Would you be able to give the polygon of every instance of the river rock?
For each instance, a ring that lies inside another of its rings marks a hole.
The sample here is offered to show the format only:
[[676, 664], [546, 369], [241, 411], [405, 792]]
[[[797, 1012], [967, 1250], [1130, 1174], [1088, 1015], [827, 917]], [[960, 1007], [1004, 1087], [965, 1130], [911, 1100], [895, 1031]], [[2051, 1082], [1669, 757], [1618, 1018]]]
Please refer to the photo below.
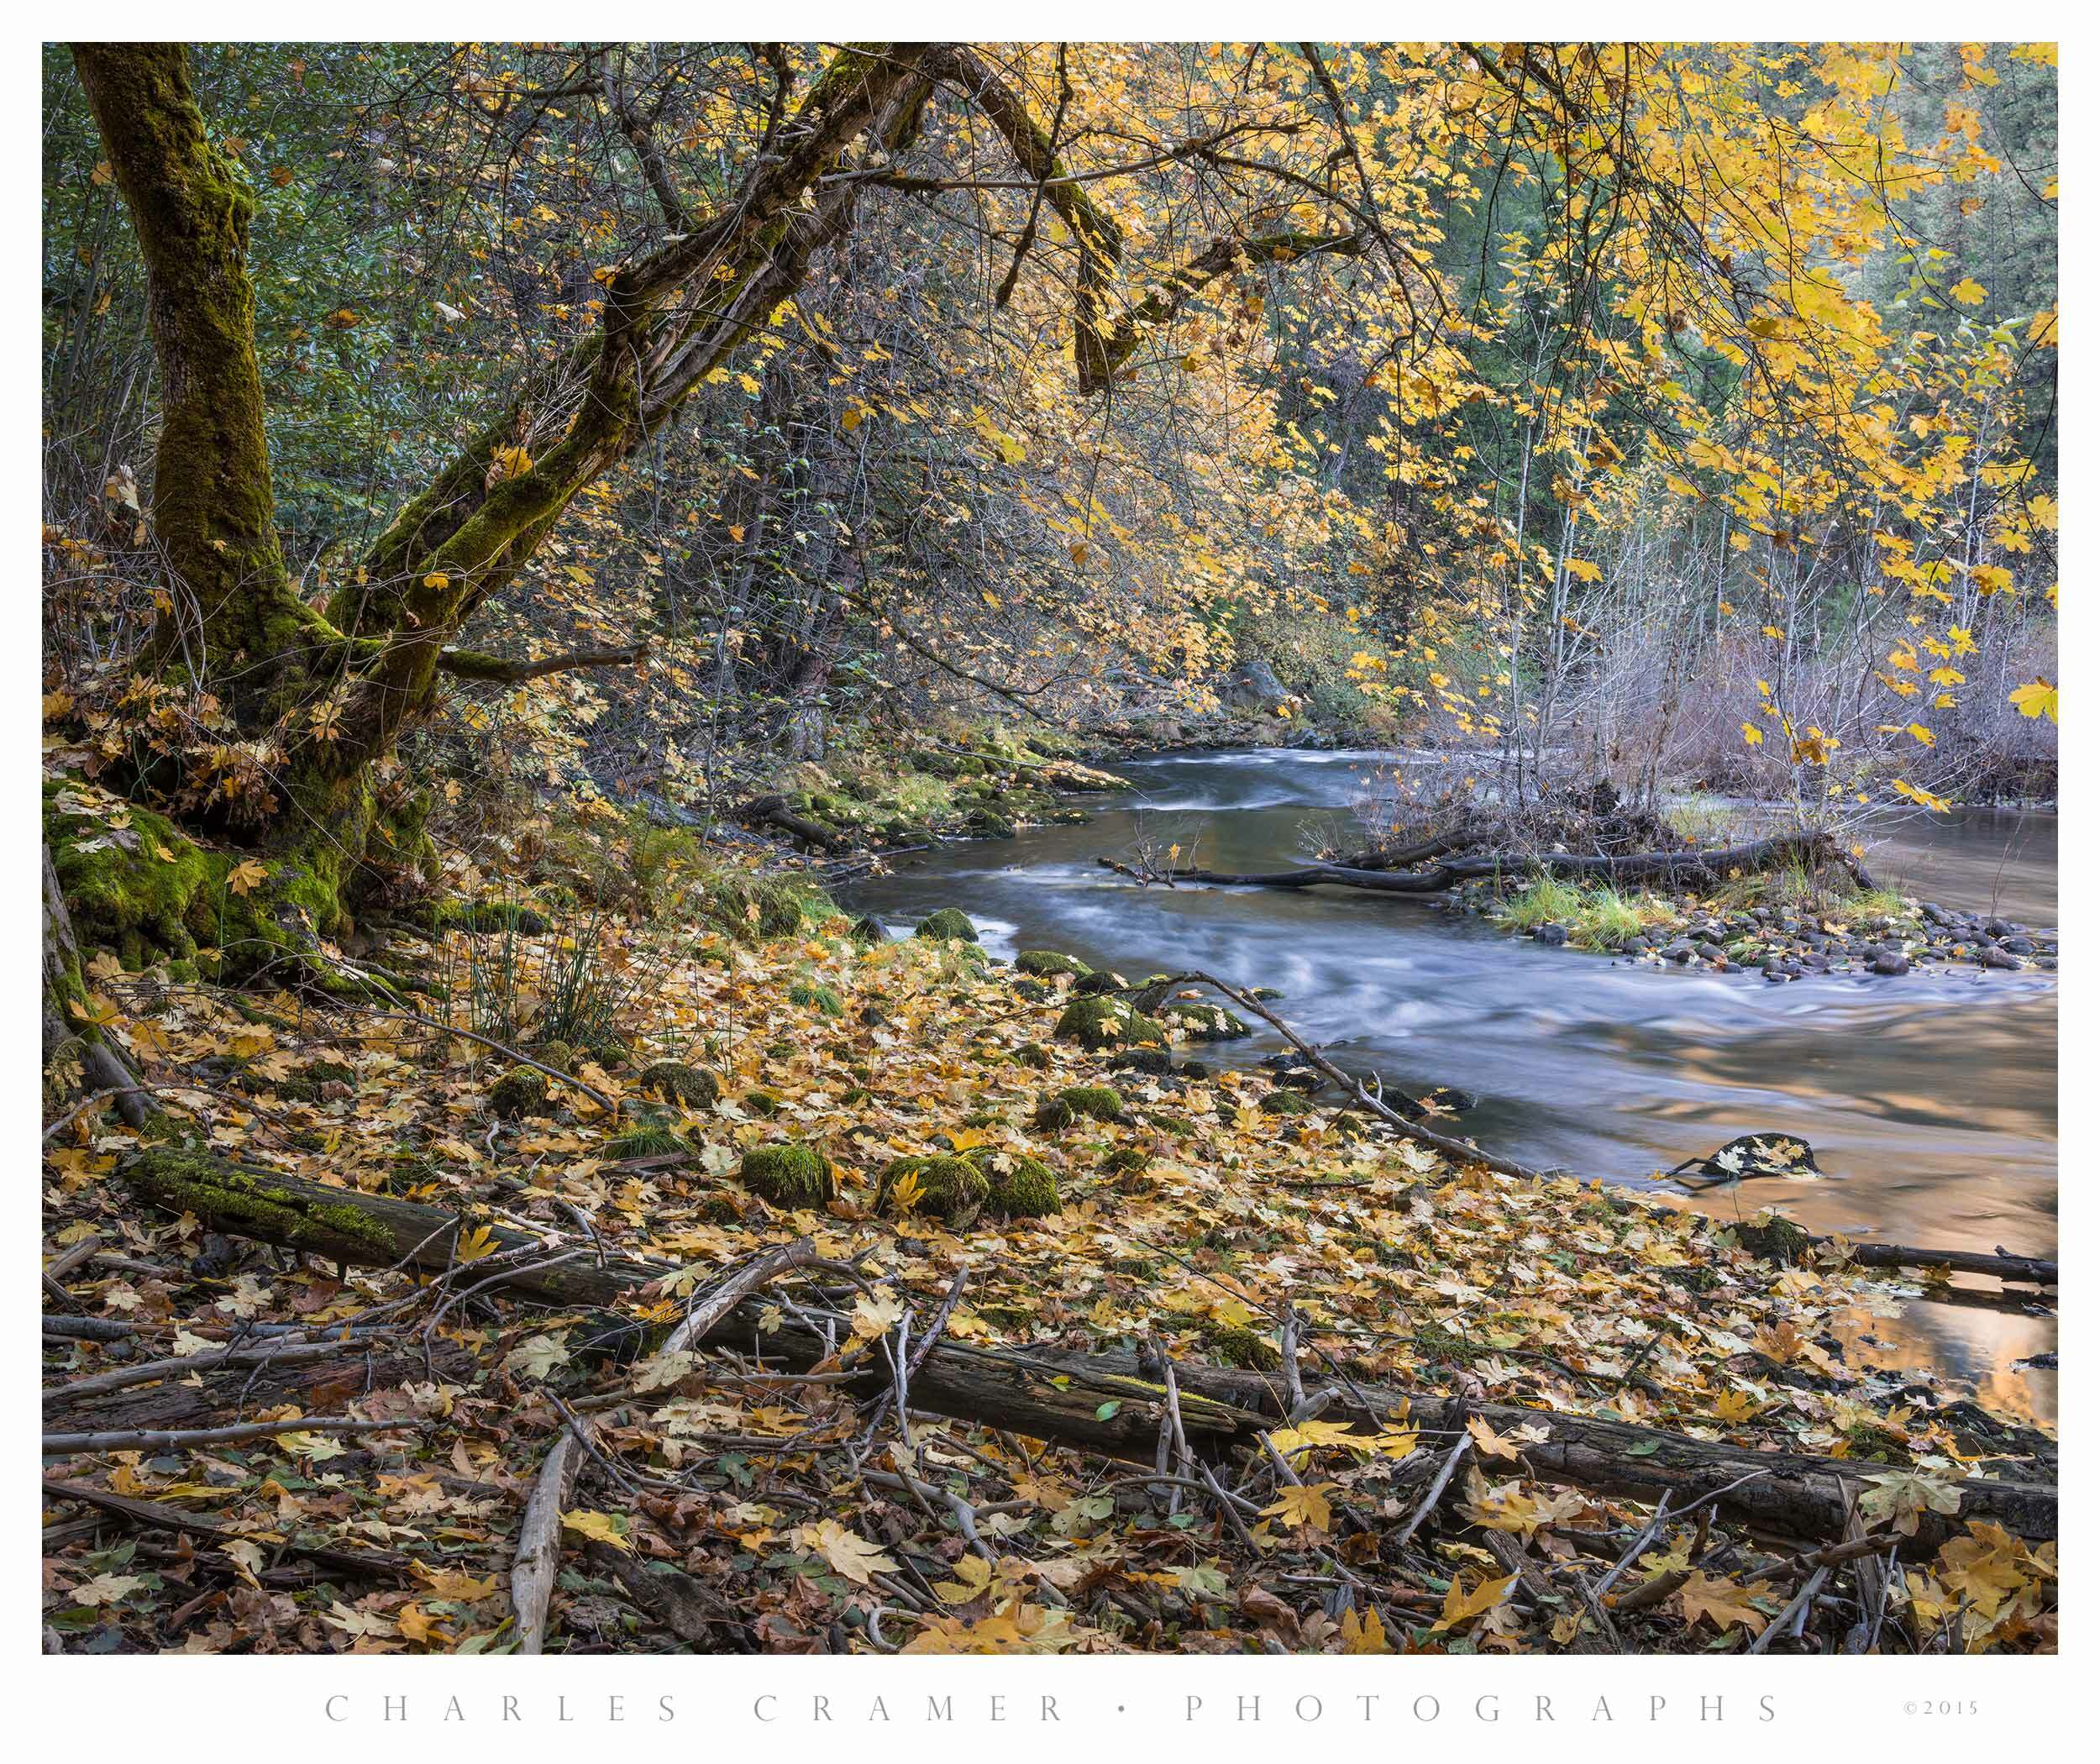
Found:
[[1910, 964], [1906, 956], [1899, 951], [1883, 950], [1874, 957], [1872, 970], [1877, 975], [1891, 977], [1903, 975], [1909, 972]]
[[2015, 935], [2020, 927], [1999, 917], [1992, 917], [1985, 922], [1982, 928], [1987, 934], [1993, 937], [2001, 938]]
[[2034, 953], [2035, 944], [2025, 936], [2014, 936], [2004, 939], [2001, 946], [2007, 953], [2020, 956], [2029, 956]]
[[1665, 947], [1661, 953], [1663, 959], [1683, 964], [1693, 960], [1695, 948], [1688, 939], [1680, 937]]
[[1995, 945], [1983, 947], [1979, 954], [1980, 964], [1987, 969], [2009, 970], [2018, 970], [2024, 965], [2018, 957]]
[[1568, 939], [1568, 932], [1565, 927], [1556, 923], [1545, 923], [1536, 927], [1532, 935], [1535, 942], [1551, 947], [1565, 946]]

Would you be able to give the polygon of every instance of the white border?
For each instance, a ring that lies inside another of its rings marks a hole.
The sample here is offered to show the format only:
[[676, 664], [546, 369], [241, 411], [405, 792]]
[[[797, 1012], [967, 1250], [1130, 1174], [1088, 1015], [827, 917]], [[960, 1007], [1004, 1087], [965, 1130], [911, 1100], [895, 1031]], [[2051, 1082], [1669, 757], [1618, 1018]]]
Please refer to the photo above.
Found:
[[[1923, 1756], [2012, 1741], [2024, 1759], [2066, 1754], [2076, 1657], [2095, 1657], [2081, 1620], [2092, 1564], [2089, 1457], [2092, 1331], [2076, 1295], [2064, 1307], [2065, 1558], [2076, 1566], [2060, 1659], [1898, 1660], [1140, 1657], [1080, 1661], [724, 1658], [451, 1661], [388, 1657], [100, 1661], [38, 1656], [30, 1510], [35, 1329], [24, 1314], [9, 1331], [4, 1404], [22, 1494], [0, 1536], [9, 1596], [4, 1653], [17, 1746], [31, 1756], [81, 1752], [176, 1761], [265, 1750], [311, 1760], [458, 1756], [497, 1747], [508, 1757], [573, 1756], [584, 1747], [901, 1760], [1071, 1758], [1076, 1745], [1120, 1756], [1194, 1746], [1207, 1761], [1335, 1748], [1624, 1759], [1630, 1747], [1770, 1761], [1782, 1746], [1837, 1755], [1864, 1743]], [[1691, 29], [1770, 39], [1998, 38], [2062, 41], [2070, 101], [2059, 105], [2070, 224], [2060, 228], [2069, 339], [2062, 356], [2063, 672], [2070, 680], [2062, 769], [2065, 971], [2082, 974], [2094, 855], [2087, 703], [2093, 657], [2086, 440], [2093, 398], [2081, 297], [2092, 260], [2083, 19], [2057, 6], [1806, 5], [1788, 2], [1719, 14], [1656, 4], [1493, 5], [1469, 11], [1462, 29], [1482, 38], [1668, 38]], [[1452, 18], [1441, 9], [1357, 5], [1172, 5], [1068, 0], [1052, 8], [797, 3], [764, 10], [770, 33], [816, 41], [875, 35], [1157, 39], [1262, 37], [1278, 28], [1332, 41], [1430, 35]], [[66, 18], [38, 18], [39, 34], [75, 23], [97, 37], [572, 39], [580, 25], [675, 41], [727, 23], [725, 7], [433, 4], [372, 0], [349, 13], [293, 14], [280, 4], [139, 5], [120, 0]], [[8, 60], [11, 187], [3, 233], [20, 265], [8, 286], [11, 423], [1, 484], [18, 564], [5, 605], [17, 685], [5, 700], [17, 757], [38, 743], [37, 361], [30, 348], [39, 279], [39, 39], [18, 26]], [[9, 1125], [24, 1143], [37, 1110], [35, 770], [20, 756], [7, 767], [8, 931], [0, 947], [13, 1002], [0, 1060]], [[2073, 1085], [2063, 1118], [2063, 1231], [2075, 1267], [2086, 1255], [2094, 1119], [2087, 1084]], [[2093, 1071], [2092, 1014], [2081, 979], [2062, 998], [2064, 1070]], [[23, 1157], [12, 1182], [20, 1254], [38, 1241], [34, 1161]], [[24, 1266], [8, 1287], [25, 1312], [38, 1294]], [[927, 1698], [951, 1698], [952, 1723], [928, 1719]], [[1037, 1719], [1037, 1698], [1057, 1700], [1059, 1720]], [[817, 1696], [829, 1698], [832, 1722], [813, 1718]]]

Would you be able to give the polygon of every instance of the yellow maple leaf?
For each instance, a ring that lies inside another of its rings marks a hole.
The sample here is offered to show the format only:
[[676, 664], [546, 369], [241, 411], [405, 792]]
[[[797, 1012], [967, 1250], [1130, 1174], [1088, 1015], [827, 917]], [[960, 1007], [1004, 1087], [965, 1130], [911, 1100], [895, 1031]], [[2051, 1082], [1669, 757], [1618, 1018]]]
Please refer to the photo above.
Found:
[[1460, 1578], [1455, 1574], [1447, 1589], [1441, 1614], [1431, 1625], [1432, 1630], [1447, 1630], [1493, 1609], [1504, 1600], [1518, 1577], [1514, 1574], [1498, 1579], [1484, 1578], [1469, 1591], [1464, 1589]]
[[456, 1252], [459, 1261], [470, 1262], [484, 1257], [494, 1252], [501, 1247], [489, 1226], [482, 1225], [475, 1227], [460, 1238]]
[[632, 1551], [633, 1546], [625, 1529], [625, 1520], [617, 1515], [587, 1509], [577, 1509], [562, 1513], [561, 1519], [564, 1528], [591, 1540], [606, 1543], [625, 1551]]
[[833, 1520], [827, 1520], [818, 1524], [801, 1526], [793, 1536], [798, 1546], [821, 1556], [837, 1573], [858, 1585], [869, 1586], [874, 1572], [895, 1572], [899, 1565], [877, 1546]]
[[2024, 717], [2033, 719], [2045, 716], [2053, 724], [2058, 722], [2059, 696], [2058, 688], [2045, 680], [2039, 679], [2019, 688], [2009, 696], [2008, 701], [2019, 710]]
[[246, 859], [228, 872], [227, 879], [228, 885], [236, 895], [245, 896], [266, 880], [268, 873], [263, 865], [253, 859]]
[[1310, 1485], [1288, 1485], [1280, 1490], [1278, 1499], [1262, 1511], [1281, 1518], [1289, 1527], [1306, 1526], [1322, 1530], [1329, 1529], [1332, 1509], [1326, 1494], [1337, 1485], [1329, 1481]]
[[1342, 1617], [1341, 1627], [1344, 1654], [1390, 1654], [1396, 1651], [1387, 1637], [1381, 1618], [1375, 1609], [1368, 1610], [1360, 1617], [1352, 1607]]
[[1740, 1622], [1754, 1635], [1765, 1628], [1769, 1619], [1749, 1602], [1752, 1597], [1770, 1591], [1769, 1583], [1761, 1580], [1746, 1588], [1695, 1569], [1677, 1594], [1687, 1623], [1695, 1624], [1704, 1617], [1723, 1630]]

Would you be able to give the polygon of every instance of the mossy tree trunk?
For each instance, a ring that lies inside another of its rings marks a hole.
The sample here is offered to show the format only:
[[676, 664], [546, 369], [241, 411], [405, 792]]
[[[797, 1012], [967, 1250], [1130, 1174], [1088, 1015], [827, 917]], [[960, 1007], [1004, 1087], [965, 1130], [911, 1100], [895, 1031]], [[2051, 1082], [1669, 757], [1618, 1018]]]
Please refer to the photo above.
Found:
[[[1070, 228], [1079, 258], [1074, 354], [1082, 393], [1105, 387], [1148, 331], [1210, 282], [1249, 260], [1355, 249], [1353, 234], [1220, 241], [1120, 308], [1112, 297], [1121, 234], [1065, 170], [1020, 92], [964, 45], [853, 45], [833, 54], [756, 156], [735, 198], [607, 278], [596, 328], [537, 375], [407, 504], [322, 613], [303, 603], [286, 568], [276, 531], [248, 255], [253, 197], [237, 165], [209, 139], [181, 44], [77, 45], [75, 60], [147, 265], [151, 330], [165, 389], [150, 509], [171, 580], [152, 656], [163, 672], [193, 680], [213, 739], [186, 757], [173, 795], [288, 863], [300, 915], [323, 935], [338, 929], [349, 906], [415, 859], [423, 839], [405, 780], [389, 775], [397, 738], [430, 708], [447, 672], [486, 679], [497, 664], [452, 647], [465, 622], [514, 579], [580, 492], [641, 448], [803, 282], [814, 256], [853, 227], [866, 188], [924, 182], [892, 175], [886, 163], [916, 138], [924, 107], [943, 83], [991, 123]], [[630, 655], [581, 651], [570, 665], [610, 665]]]

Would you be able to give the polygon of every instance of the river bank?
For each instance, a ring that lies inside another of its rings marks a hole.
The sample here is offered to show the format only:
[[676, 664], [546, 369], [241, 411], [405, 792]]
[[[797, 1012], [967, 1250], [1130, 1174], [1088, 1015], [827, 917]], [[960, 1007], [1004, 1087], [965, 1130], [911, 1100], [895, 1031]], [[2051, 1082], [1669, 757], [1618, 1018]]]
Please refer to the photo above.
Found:
[[[1389, 1090], [1419, 1096], [1446, 1084], [1479, 1097], [1465, 1131], [1525, 1161], [1655, 1190], [1656, 1174], [1748, 1131], [1786, 1131], [1814, 1146], [1829, 1181], [1778, 1186], [1786, 1209], [1813, 1230], [2050, 1253], [2055, 1242], [2055, 992], [2050, 974], [1945, 969], [1929, 980], [1889, 981], [1847, 974], [1788, 987], [1698, 964], [1681, 971], [1570, 956], [1408, 900], [1339, 892], [1136, 888], [1097, 869], [1096, 856], [1173, 847], [1224, 869], [1269, 869], [1340, 826], [1379, 753], [1268, 749], [1237, 754], [1182, 753], [1121, 759], [1132, 794], [1089, 800], [1090, 823], [1034, 829], [1013, 843], [948, 846], [900, 859], [892, 874], [848, 883], [843, 897], [905, 932], [937, 906], [966, 906], [997, 954], [1047, 946], [1133, 975], [1198, 969], [1282, 990], [1281, 1011], [1352, 1073], [1380, 1074]], [[2054, 819], [1967, 811], [1951, 819], [1901, 823], [1872, 851], [1877, 880], [1938, 900], [1992, 905], [2009, 920], [2052, 924], [2056, 916]], [[2055, 1378], [2013, 1367], [2055, 1347], [2054, 1319], [1918, 1305], [1901, 1318], [1892, 1351], [1971, 1379], [2019, 1411], [2053, 1414]], [[1250, 1069], [1285, 1045], [1258, 1023], [1253, 1037], [1205, 1054]]]

